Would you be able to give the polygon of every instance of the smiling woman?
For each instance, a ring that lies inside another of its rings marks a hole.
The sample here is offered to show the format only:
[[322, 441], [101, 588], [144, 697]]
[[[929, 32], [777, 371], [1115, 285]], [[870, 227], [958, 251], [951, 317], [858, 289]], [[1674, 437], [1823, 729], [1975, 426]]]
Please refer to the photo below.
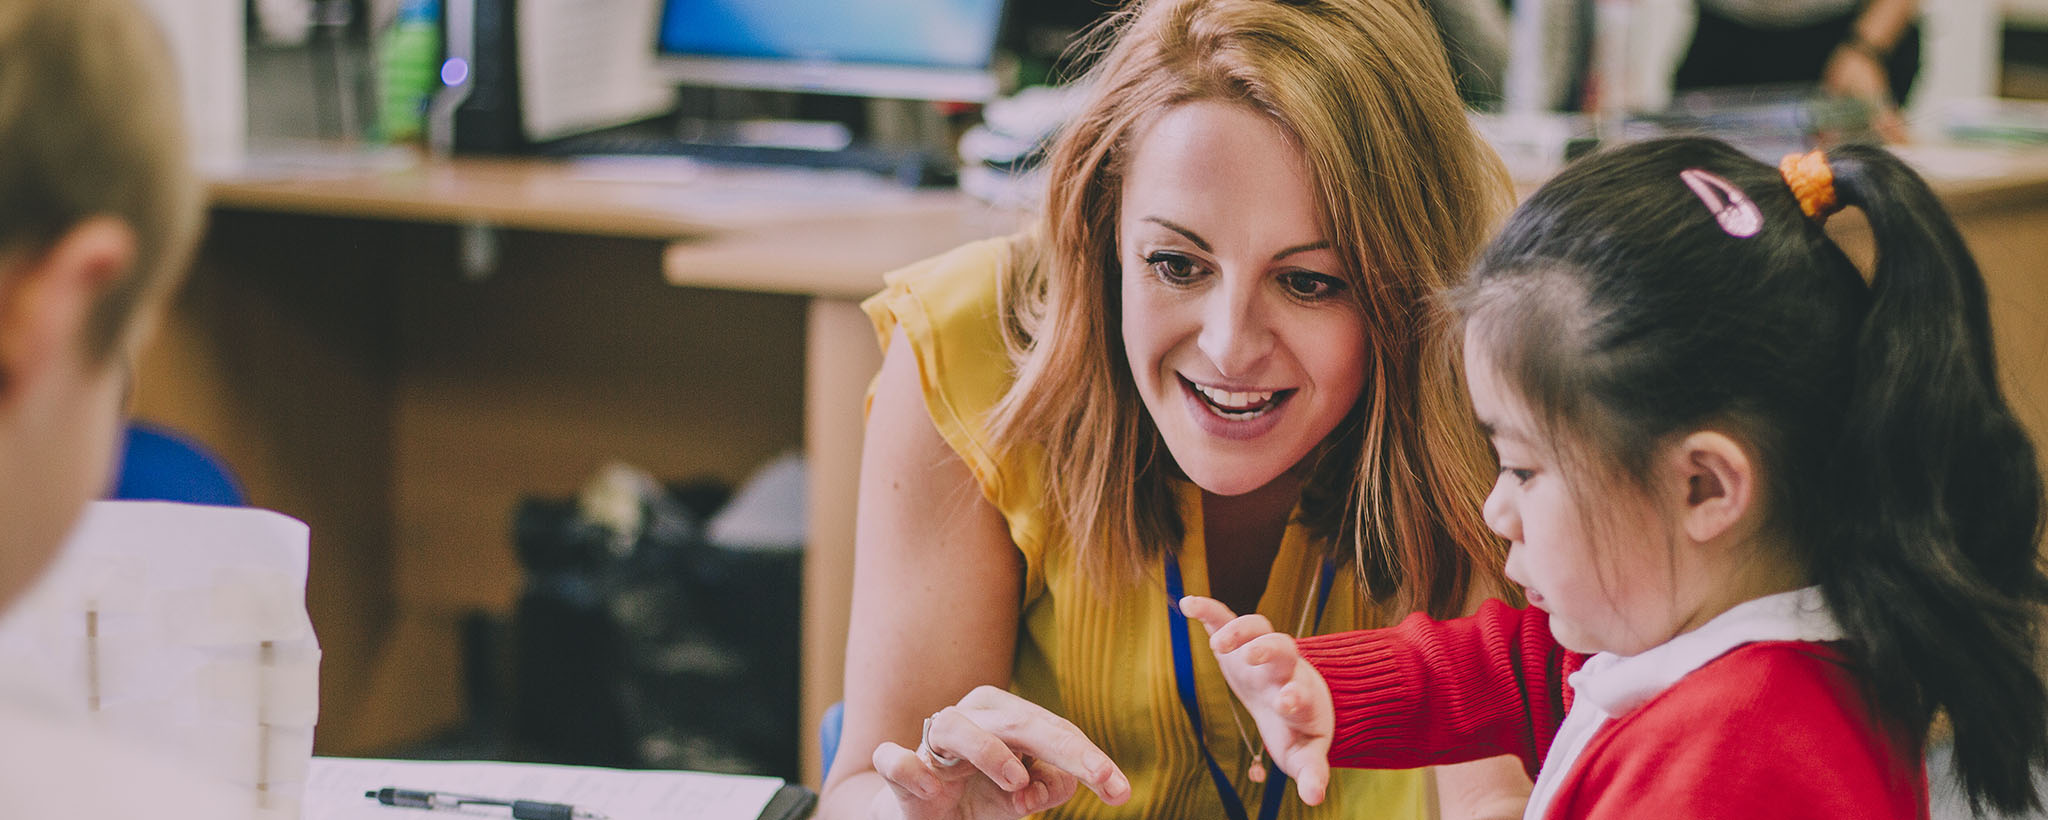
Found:
[[[1345, 772], [1320, 808], [1288, 800], [1284, 781], [1264, 781], [1258, 739], [1245, 730], [1222, 679], [1168, 603], [1182, 591], [1216, 596], [1301, 634], [1387, 624], [1414, 610], [1453, 615], [1496, 590], [1497, 544], [1478, 516], [1487, 464], [1451, 368], [1424, 365], [1439, 343], [1426, 295], [1456, 278], [1509, 200], [1505, 173], [1467, 125], [1428, 15], [1411, 0], [1154, 0], [1121, 13], [1098, 33], [1106, 47], [1085, 83], [1087, 100], [1051, 150], [1046, 212], [1030, 234], [978, 243], [889, 275], [888, 288], [865, 304], [887, 349], [872, 395], [863, 460], [843, 735], [821, 803], [821, 817], [1289, 817], [1418, 818], [1428, 811], [1421, 772]], [[1516, 815], [1529, 785], [1511, 765], [1445, 775], [1445, 816]]]
[[1170, 109], [1139, 137], [1121, 193], [1119, 243], [1123, 343], [1137, 391], [1175, 463], [1192, 483], [1220, 496], [1239, 496], [1276, 480], [1300, 484], [1296, 470], [1358, 404], [1364, 377], [1365, 321], [1352, 300], [1345, 262], [1324, 234], [1325, 220], [1308, 171], [1287, 133], [1270, 118], [1241, 105], [1206, 100]]

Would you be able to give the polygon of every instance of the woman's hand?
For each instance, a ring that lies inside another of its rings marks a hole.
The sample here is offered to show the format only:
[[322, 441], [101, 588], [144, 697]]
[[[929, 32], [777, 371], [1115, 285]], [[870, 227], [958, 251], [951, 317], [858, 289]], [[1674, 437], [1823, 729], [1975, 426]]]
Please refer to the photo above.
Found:
[[1266, 617], [1256, 614], [1239, 617], [1218, 600], [1188, 595], [1180, 603], [1182, 614], [1200, 621], [1211, 635], [1210, 644], [1228, 683], [1251, 714], [1276, 764], [1294, 779], [1303, 802], [1317, 806], [1324, 798], [1330, 777], [1328, 755], [1334, 729], [1334, 709], [1329, 688], [1318, 672], [1302, 658], [1291, 636], [1275, 631]]
[[1130, 798], [1130, 783], [1113, 762], [1072, 723], [1008, 691], [985, 685], [929, 718], [920, 748], [914, 751], [892, 742], [884, 742], [873, 752], [873, 765], [891, 787], [877, 796], [877, 802], [892, 800], [902, 817], [912, 820], [943, 818], [950, 820], [1006, 820], [1050, 809], [1067, 801], [1084, 783], [1107, 803], [1117, 805]]

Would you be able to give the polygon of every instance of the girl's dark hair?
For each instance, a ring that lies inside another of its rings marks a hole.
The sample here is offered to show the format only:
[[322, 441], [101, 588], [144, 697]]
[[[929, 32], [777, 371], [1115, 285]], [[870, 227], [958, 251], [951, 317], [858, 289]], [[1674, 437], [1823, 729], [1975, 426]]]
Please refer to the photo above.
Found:
[[[1519, 209], [1451, 301], [1499, 370], [1541, 420], [1598, 450], [1622, 476], [1645, 481], [1652, 453], [1670, 436], [1709, 426], [1736, 434], [1754, 448], [1766, 475], [1768, 524], [1794, 545], [1843, 628], [1873, 706], [1914, 738], [1923, 737], [1937, 712], [1948, 715], [1963, 787], [1974, 803], [2011, 811], [2040, 806], [2029, 769], [2048, 763], [2048, 698], [2039, 665], [2048, 580], [2039, 554], [2043, 487], [2032, 444], [2001, 395], [1982, 278], [1956, 229], [1924, 181], [1879, 147], [1844, 146], [1827, 154], [1840, 201], [1863, 209], [1877, 242], [1870, 282], [1802, 209], [1778, 170], [1711, 139], [1681, 138], [1634, 144], [1589, 157], [1562, 172]], [[1762, 217], [1754, 236], [1724, 229], [1707, 203], [1680, 175], [1705, 170], [1739, 190]]]

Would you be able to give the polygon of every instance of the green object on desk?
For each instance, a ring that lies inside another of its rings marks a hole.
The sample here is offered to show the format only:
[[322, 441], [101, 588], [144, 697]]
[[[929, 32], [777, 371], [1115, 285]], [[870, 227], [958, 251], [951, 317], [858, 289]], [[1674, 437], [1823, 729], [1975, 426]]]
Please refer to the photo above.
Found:
[[441, 9], [439, 0], [403, 0], [395, 22], [378, 41], [379, 114], [377, 131], [382, 139], [393, 142], [417, 140], [422, 135], [425, 110], [436, 84], [441, 52]]

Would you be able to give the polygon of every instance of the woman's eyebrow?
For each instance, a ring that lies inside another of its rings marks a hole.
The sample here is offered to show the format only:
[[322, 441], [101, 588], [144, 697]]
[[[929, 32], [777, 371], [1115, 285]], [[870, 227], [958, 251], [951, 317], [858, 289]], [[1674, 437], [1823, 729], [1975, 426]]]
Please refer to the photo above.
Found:
[[1331, 248], [1332, 244], [1329, 240], [1325, 239], [1301, 244], [1284, 249], [1273, 255], [1272, 260], [1277, 261], [1298, 253]]
[[[1161, 217], [1147, 216], [1142, 220], [1162, 226], [1181, 235], [1205, 252], [1214, 252], [1209, 243], [1192, 230]], [[1281, 249], [1271, 257], [1275, 261], [1300, 253], [1331, 248], [1333, 244], [1325, 238]]]
[[1211, 245], [1192, 230], [1161, 217], [1155, 216], [1147, 216], [1142, 220], [1154, 223], [1180, 234], [1205, 252], [1213, 252]]

